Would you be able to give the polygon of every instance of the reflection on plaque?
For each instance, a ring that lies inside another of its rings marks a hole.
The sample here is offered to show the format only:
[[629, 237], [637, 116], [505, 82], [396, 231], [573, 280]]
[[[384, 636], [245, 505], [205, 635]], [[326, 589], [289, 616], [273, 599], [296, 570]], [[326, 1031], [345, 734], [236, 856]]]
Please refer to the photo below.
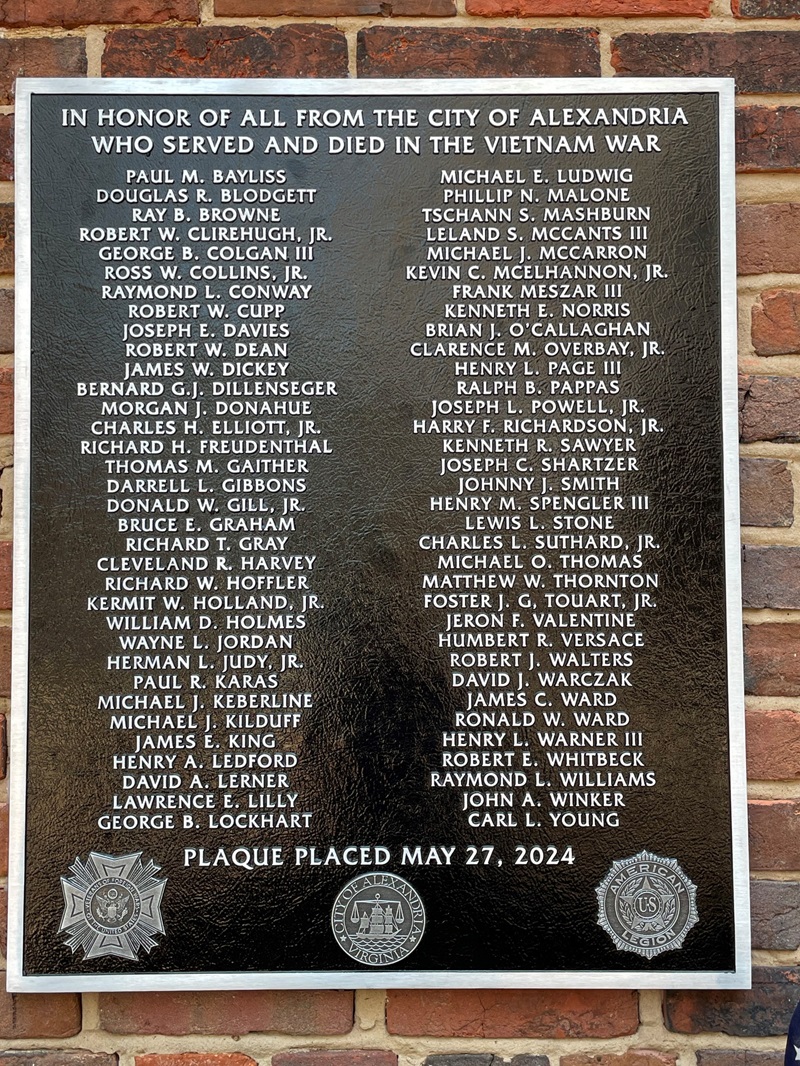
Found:
[[20, 301], [14, 698], [13, 855], [9, 987], [17, 990], [248, 987], [528, 986], [739, 987], [748, 981], [736, 487], [731, 87], [722, 81], [580, 82], [22, 82], [20, 106]]

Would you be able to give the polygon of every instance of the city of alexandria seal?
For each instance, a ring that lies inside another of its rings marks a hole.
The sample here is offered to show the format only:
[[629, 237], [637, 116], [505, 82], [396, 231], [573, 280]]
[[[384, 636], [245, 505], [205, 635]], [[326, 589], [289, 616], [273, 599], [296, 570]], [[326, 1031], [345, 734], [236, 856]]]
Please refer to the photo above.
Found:
[[382, 872], [372, 872], [358, 876], [347, 883], [338, 894], [334, 902], [331, 918], [334, 935], [340, 947], [357, 962], [370, 966], [386, 966], [405, 959], [417, 946], [425, 929], [425, 913], [421, 898], [411, 884], [398, 876]]
[[596, 889], [599, 907], [598, 923], [612, 938], [618, 950], [629, 951], [651, 958], [663, 952], [680, 948], [688, 932], [697, 922], [696, 887], [681, 869], [676, 860], [643, 851], [632, 857], [615, 861], [605, 878]]
[[60, 878], [64, 899], [64, 911], [59, 931], [67, 934], [66, 943], [74, 953], [79, 946], [87, 959], [110, 955], [135, 960], [142, 949], [147, 953], [156, 945], [155, 934], [162, 934], [164, 929], [160, 912], [160, 905], [167, 879], [155, 877], [160, 868], [151, 860], [143, 865], [140, 852], [117, 857], [91, 851], [85, 864], [78, 856], [70, 868], [71, 876]]

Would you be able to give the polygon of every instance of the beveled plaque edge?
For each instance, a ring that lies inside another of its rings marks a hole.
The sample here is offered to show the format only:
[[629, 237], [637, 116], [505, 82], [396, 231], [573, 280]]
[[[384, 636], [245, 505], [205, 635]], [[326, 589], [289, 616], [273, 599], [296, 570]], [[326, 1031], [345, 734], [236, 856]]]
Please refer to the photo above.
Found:
[[[10, 781], [7, 986], [9, 992], [376, 988], [522, 988], [734, 989], [751, 987], [749, 895], [744, 717], [738, 469], [738, 435], [734, 157], [734, 80], [723, 78], [300, 79], [246, 79], [20, 78], [16, 84], [16, 194], [15, 488]], [[721, 346], [726, 604], [728, 667], [732, 871], [736, 944], [735, 970], [728, 971], [366, 971], [223, 973], [28, 975], [23, 972], [26, 764], [30, 462], [30, 365], [31, 215], [30, 194], [31, 98], [36, 94], [131, 95], [391, 95], [414, 96], [548, 94], [716, 93], [719, 101], [720, 337]]]

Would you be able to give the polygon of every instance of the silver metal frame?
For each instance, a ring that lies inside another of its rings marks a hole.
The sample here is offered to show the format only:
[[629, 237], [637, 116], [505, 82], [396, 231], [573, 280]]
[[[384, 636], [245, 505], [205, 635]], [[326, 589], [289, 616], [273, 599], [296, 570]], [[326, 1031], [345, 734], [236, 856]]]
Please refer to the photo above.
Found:
[[[15, 499], [12, 703], [11, 725], [9, 922], [7, 988], [13, 992], [302, 988], [484, 988], [749, 988], [751, 980], [746, 775], [744, 756], [744, 715], [739, 522], [734, 151], [734, 82], [729, 79], [573, 79], [320, 80], [126, 79], [21, 79], [17, 82], [16, 317]], [[111, 94], [144, 95], [399, 95], [404, 96], [605, 94], [714, 93], [719, 95], [722, 394], [727, 602], [731, 824], [737, 968], [730, 972], [553, 971], [381, 971], [258, 973], [206, 973], [28, 976], [22, 970], [26, 809], [27, 692], [30, 436], [30, 246], [31, 234], [30, 167], [30, 98], [37, 94]]]

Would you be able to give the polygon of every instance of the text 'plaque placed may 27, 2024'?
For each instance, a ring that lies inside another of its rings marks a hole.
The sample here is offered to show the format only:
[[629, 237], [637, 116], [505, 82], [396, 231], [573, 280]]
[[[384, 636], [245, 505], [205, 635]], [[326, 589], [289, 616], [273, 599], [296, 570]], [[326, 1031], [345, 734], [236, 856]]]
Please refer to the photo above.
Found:
[[18, 356], [9, 980], [11, 990], [335, 987], [743, 987], [749, 982], [736, 435], [732, 84], [722, 80], [580, 81], [24, 81], [18, 89]]

